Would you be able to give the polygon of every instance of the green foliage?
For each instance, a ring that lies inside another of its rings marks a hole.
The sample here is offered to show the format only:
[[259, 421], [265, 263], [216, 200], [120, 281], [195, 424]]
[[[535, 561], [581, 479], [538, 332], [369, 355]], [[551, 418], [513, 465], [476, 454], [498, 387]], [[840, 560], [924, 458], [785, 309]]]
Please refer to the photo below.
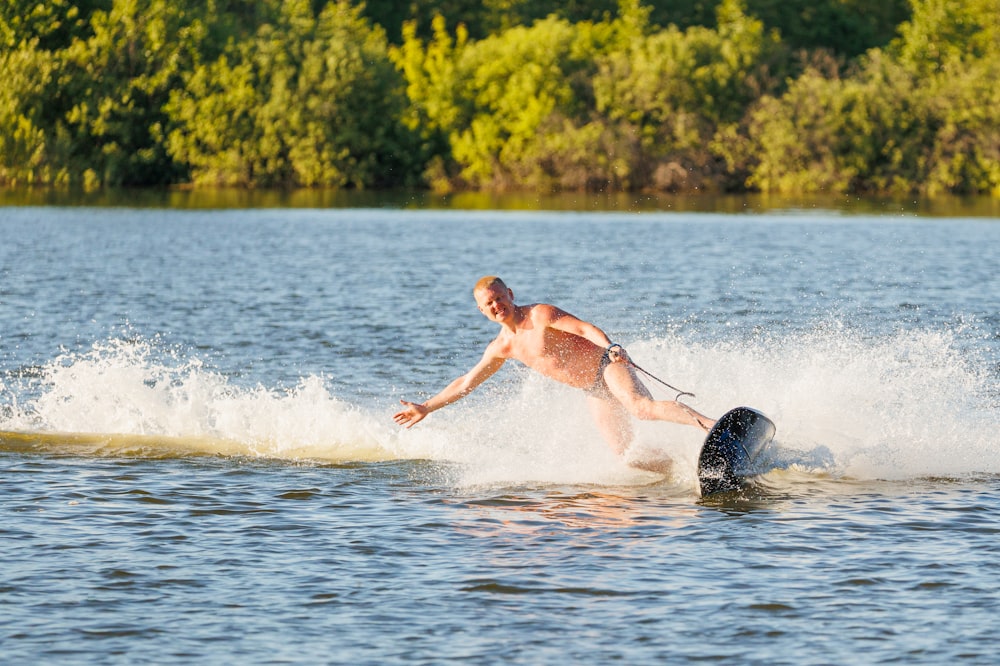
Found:
[[[913, 80], [892, 63], [882, 62], [883, 67], [872, 65], [860, 76], [844, 80], [826, 78], [812, 68], [798, 79], [781, 99], [767, 99], [753, 115], [750, 132], [759, 147], [754, 151], [760, 160], [748, 182], [764, 191], [795, 192], [844, 192], [876, 189], [893, 191], [906, 189], [905, 166], [919, 156], [911, 154], [913, 141], [900, 143], [897, 138], [924, 129], [919, 121], [920, 110], [912, 107]], [[904, 97], [879, 93], [888, 89], [909, 94]], [[919, 146], [924, 137], [911, 135]]]
[[434, 38], [425, 46], [417, 36], [415, 23], [408, 23], [403, 30], [404, 41], [401, 47], [395, 47], [390, 50], [390, 57], [403, 74], [407, 82], [407, 93], [410, 104], [408, 120], [413, 128], [422, 127], [431, 132], [439, 130], [449, 131], [459, 123], [459, 110], [452, 92], [455, 88], [457, 61], [467, 46], [468, 36], [462, 25], [457, 30], [455, 39], [448, 33], [443, 17], [437, 16], [434, 22]]
[[466, 34], [473, 40], [480, 40], [518, 26], [528, 27], [536, 21], [553, 16], [573, 23], [586, 21], [599, 22], [617, 13], [617, 0], [366, 0], [363, 13], [374, 22], [384, 27], [391, 42], [399, 46], [404, 40], [404, 26], [409, 25], [410, 36], [424, 40], [433, 39], [435, 33], [434, 20], [437, 16], [447, 17], [454, 27], [461, 25]]
[[37, 41], [30, 43], [23, 43], [13, 50], [0, 51], [0, 79], [5, 82], [0, 88], [0, 127], [5, 128], [0, 134], [0, 183], [19, 184], [31, 184], [50, 181], [45, 151], [46, 141], [46, 95], [56, 65], [49, 53], [35, 48]]
[[971, 194], [988, 193], [1000, 198], [1000, 88], [996, 83], [1000, 78], [1000, 58], [995, 57], [971, 63], [966, 67], [940, 78], [941, 88], [934, 91], [934, 98], [930, 103], [935, 112], [936, 130], [929, 152], [927, 182], [920, 190], [928, 194], [951, 193]]
[[930, 76], [972, 61], [992, 59], [1000, 56], [1000, 4], [995, 0], [913, 0], [913, 18], [900, 26], [900, 38], [890, 46], [889, 52], [896, 56], [903, 66], [921, 76]]
[[[159, 110], [171, 87], [179, 80], [180, 72], [191, 62], [201, 31], [198, 21], [191, 22], [167, 0], [139, 3], [134, 0], [114, 0], [109, 10], [93, 10], [86, 27], [61, 50], [51, 51], [41, 48], [40, 36], [18, 47], [3, 63], [4, 72], [14, 83], [0, 113], [13, 121], [14, 135], [0, 142], [0, 164], [6, 181], [85, 186], [147, 184], [172, 181], [176, 173], [157, 138], [165, 116]], [[50, 42], [55, 33], [45, 33]]]
[[469, 44], [462, 33], [454, 45], [439, 21], [434, 41], [424, 49], [410, 29], [395, 58], [407, 77], [409, 95], [416, 109], [416, 121], [447, 135], [455, 168], [435, 171], [430, 177], [441, 187], [448, 173], [459, 173], [457, 182], [475, 187], [594, 188], [628, 189], [678, 187], [692, 168], [711, 168], [714, 158], [706, 147], [719, 123], [738, 121], [748, 103], [776, 84], [768, 68], [781, 51], [776, 35], [766, 34], [760, 22], [745, 15], [739, 2], [728, 0], [720, 7], [719, 31], [697, 28], [654, 32], [649, 23], [649, 10], [634, 2], [623, 2], [617, 19], [605, 22], [573, 24], [553, 17]]
[[194, 0], [176, 0], [187, 5], [186, 12], [195, 14], [201, 17], [207, 31], [201, 50], [201, 62], [212, 62], [237, 43], [253, 39], [260, 25], [272, 24], [280, 18], [283, 0], [209, 0], [205, 3]]
[[580, 65], [573, 61], [571, 49], [575, 31], [568, 22], [553, 18], [537, 23], [531, 28], [518, 27], [477, 43], [465, 51], [459, 62], [458, 96], [468, 121], [451, 133], [451, 146], [454, 158], [462, 167], [461, 175], [467, 182], [480, 186], [505, 187], [513, 183], [537, 184], [537, 178], [531, 157], [543, 124], [556, 111], [567, 112], [574, 99], [568, 82], [571, 71]]
[[774, 86], [774, 76], [769, 70], [781, 47], [775, 35], [765, 33], [761, 22], [744, 15], [738, 1], [727, 0], [721, 7], [723, 14], [718, 31], [694, 26], [683, 33], [674, 28], [632, 38], [625, 49], [611, 54], [601, 62], [601, 74], [594, 84], [598, 108], [614, 119], [624, 119], [643, 127], [645, 131], [657, 132], [679, 115], [695, 117], [711, 124], [738, 120], [749, 103]]
[[445, 141], [449, 152], [432, 161], [426, 177], [439, 190], [459, 185], [499, 189], [533, 187], [583, 187], [590, 178], [581, 162], [593, 156], [595, 128], [588, 125], [592, 99], [590, 81], [596, 69], [596, 57], [618, 38], [613, 24], [573, 24], [552, 16], [529, 27], [515, 27], [496, 36], [470, 43], [463, 28], [459, 27], [455, 41], [448, 35], [442, 18], [434, 22], [435, 38], [425, 46], [416, 36], [415, 25], [406, 26], [404, 45], [394, 51], [394, 59], [408, 80], [408, 94], [413, 105], [413, 122], [424, 127]]
[[609, 55], [602, 63], [601, 72], [594, 82], [598, 111], [638, 139], [638, 152], [635, 157], [633, 187], [668, 189], [706, 186], [709, 179], [718, 178], [717, 158], [709, 149], [710, 140], [719, 126], [738, 121], [750, 103], [775, 88], [779, 80], [772, 71], [782, 50], [775, 33], [766, 33], [761, 22], [744, 14], [742, 2], [727, 0], [719, 6], [718, 30], [692, 26], [683, 32], [673, 28], [630, 39], [626, 49]]
[[1000, 94], [995, 83], [1000, 77], [1000, 48], [996, 39], [1000, 8], [986, 0], [928, 0], [914, 4], [914, 17], [888, 52], [872, 51], [857, 73], [847, 79], [829, 78], [812, 69], [794, 82], [783, 97], [765, 99], [752, 115], [745, 155], [752, 156], [748, 183], [763, 190], [783, 192], [812, 191], [847, 192], [1000, 193]]
[[424, 183], [436, 188], [626, 189], [755, 188], [770, 191], [990, 192], [1000, 197], [1000, 3], [993, 0], [888, 0], [875, 6], [861, 0], [686, 0], [642, 4], [642, 0], [446, 0], [442, 2], [375, 0], [355, 6], [347, 0], [7, 0], [0, 13], [0, 183], [94, 187], [195, 182], [200, 185], [384, 187]]
[[880, 0], [876, 3], [869, 0], [747, 0], [748, 12], [761, 20], [767, 26], [778, 30], [785, 44], [792, 49], [827, 49], [839, 55], [851, 58], [860, 55], [870, 48], [885, 46], [894, 38], [897, 25], [908, 17], [908, 0]]
[[166, 108], [175, 127], [168, 136], [169, 153], [178, 161], [190, 165], [195, 183], [252, 186], [363, 186], [406, 183], [412, 171], [412, 139], [401, 121], [405, 100], [400, 79], [387, 56], [388, 48], [382, 30], [371, 26], [348, 2], [331, 3], [316, 17], [308, 0], [285, 1], [276, 24], [263, 24], [252, 40], [243, 41], [213, 62], [196, 67], [182, 90], [175, 90]]
[[204, 35], [202, 22], [185, 15], [171, 0], [115, 0], [110, 12], [97, 12], [91, 22], [95, 35], [86, 41], [77, 40], [64, 52], [66, 72], [70, 78], [60, 88], [66, 95], [68, 111], [64, 117], [70, 134], [79, 140], [69, 148], [82, 166], [89, 165], [101, 183], [108, 185], [143, 185], [170, 182], [174, 177], [172, 165], [159, 138], [166, 118], [161, 109], [171, 90], [180, 83], [182, 73], [197, 61], [199, 46]]
[[921, 190], [930, 194], [942, 192], [970, 193], [989, 192], [1000, 197], [1000, 86], [1000, 5], [994, 0], [926, 0], [914, 5], [913, 20], [902, 26], [900, 39], [890, 47], [890, 53], [898, 55], [899, 64], [921, 82], [921, 89], [935, 132], [932, 140], [927, 143], [927, 176]]
[[[875, 4], [869, 0], [747, 0], [746, 13], [762, 21], [766, 30], [778, 30], [789, 49], [824, 49], [844, 58], [853, 58], [870, 48], [884, 46], [895, 37], [897, 25], [909, 17], [909, 0], [883, 0]], [[402, 44], [402, 25], [412, 23], [417, 37], [426, 40], [433, 38], [433, 16], [444, 15], [454, 27], [462, 23], [470, 39], [477, 41], [519, 26], [529, 27], [536, 21], [553, 16], [573, 23], [610, 21], [620, 16], [618, 2], [611, 0], [366, 0], [365, 15], [385, 28], [392, 44]], [[646, 0], [650, 24], [662, 30], [672, 25], [682, 31], [695, 26], [716, 29], [718, 9], [723, 0], [682, 0], [658, 1]]]
[[594, 23], [612, 19], [618, 13], [618, 3], [614, 0], [482, 0], [484, 11], [483, 28], [484, 34], [497, 34], [518, 26], [527, 26], [551, 16], [572, 23], [590, 22]]
[[89, 22], [96, 11], [110, 11], [112, 0], [48, 0], [44, 3], [37, 0], [5, 0], [0, 6], [0, 47], [13, 48], [23, 43], [32, 43], [34, 48], [44, 50], [53, 50], [67, 47], [74, 39], [85, 39], [90, 36]]
[[422, 162], [427, 164], [425, 179], [434, 189], [445, 190], [450, 188], [450, 178], [457, 169], [450, 158], [449, 135], [468, 120], [468, 113], [462, 110], [455, 95], [457, 76], [457, 63], [469, 40], [463, 25], [458, 26], [454, 40], [447, 31], [444, 18], [439, 15], [433, 21], [433, 39], [425, 45], [417, 36], [416, 22], [409, 22], [403, 28], [403, 44], [390, 49], [390, 57], [405, 78], [408, 103], [402, 118], [407, 127], [420, 135]]

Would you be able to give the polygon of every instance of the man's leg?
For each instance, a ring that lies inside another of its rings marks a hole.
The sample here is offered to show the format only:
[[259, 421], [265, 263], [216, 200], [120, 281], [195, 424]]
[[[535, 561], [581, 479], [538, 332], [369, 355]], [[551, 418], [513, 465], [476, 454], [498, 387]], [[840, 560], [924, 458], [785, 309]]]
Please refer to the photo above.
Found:
[[615, 453], [621, 455], [625, 452], [632, 440], [632, 428], [629, 419], [629, 415], [618, 401], [610, 397], [606, 398], [592, 396], [588, 396], [587, 401], [597, 427], [601, 434]]
[[[619, 455], [625, 455], [627, 449], [632, 442], [633, 433], [629, 414], [619, 402], [611, 396], [604, 398], [589, 396], [588, 403], [599, 430], [615, 453]], [[668, 455], [657, 453], [652, 456], [647, 455], [641, 458], [634, 458], [628, 461], [630, 466], [647, 471], [663, 474], [669, 474], [673, 465], [673, 461]]]
[[610, 391], [629, 413], [642, 420], [661, 420], [699, 427], [706, 431], [714, 424], [714, 420], [699, 413], [693, 409], [676, 401], [655, 401], [636, 375], [634, 369], [624, 363], [612, 363], [605, 368], [604, 379]]

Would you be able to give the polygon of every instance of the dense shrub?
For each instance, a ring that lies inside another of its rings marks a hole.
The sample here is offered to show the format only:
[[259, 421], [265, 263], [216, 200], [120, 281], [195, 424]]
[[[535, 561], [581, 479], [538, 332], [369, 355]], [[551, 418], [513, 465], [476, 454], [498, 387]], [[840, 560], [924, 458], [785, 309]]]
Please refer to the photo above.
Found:
[[174, 127], [168, 138], [169, 153], [176, 161], [189, 165], [196, 184], [259, 186], [374, 186], [406, 183], [412, 168], [413, 142], [401, 122], [405, 100], [401, 79], [387, 57], [388, 48], [382, 30], [361, 19], [359, 10], [342, 1], [328, 5], [315, 17], [307, 0], [286, 1], [275, 24], [263, 24], [253, 38], [240, 42], [213, 62], [196, 66], [183, 87], [174, 91], [166, 108]]
[[[706, 188], [844, 192], [1000, 193], [1000, 4], [993, 0], [887, 0], [876, 7], [860, 0], [697, 0], [644, 4], [639, 0], [449, 0], [445, 2], [376, 0], [365, 6], [342, 0], [8, 0], [0, 12], [0, 185], [113, 186], [175, 184], [301, 187], [395, 187], [510, 189], [686, 190]], [[414, 19], [385, 30], [369, 16], [391, 23], [390, 14]]]
[[900, 38], [885, 50], [871, 50], [850, 76], [842, 78], [810, 68], [780, 98], [766, 97], [750, 115], [748, 141], [728, 154], [733, 165], [745, 160], [749, 186], [776, 192], [824, 191], [841, 192], [1000, 193], [1000, 93], [995, 83], [1000, 79], [1000, 6], [990, 0], [928, 0], [914, 4], [914, 19], [902, 27]]

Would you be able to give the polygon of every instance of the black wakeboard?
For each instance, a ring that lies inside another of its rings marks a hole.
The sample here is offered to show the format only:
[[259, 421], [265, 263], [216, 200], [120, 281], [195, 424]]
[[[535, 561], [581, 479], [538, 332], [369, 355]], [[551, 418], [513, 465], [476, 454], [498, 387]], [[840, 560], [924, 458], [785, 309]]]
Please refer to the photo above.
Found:
[[773, 438], [775, 433], [775, 424], [758, 410], [746, 407], [738, 407], [722, 415], [708, 434], [699, 455], [698, 476], [702, 496], [738, 489], [750, 477], [756, 474], [754, 463]]

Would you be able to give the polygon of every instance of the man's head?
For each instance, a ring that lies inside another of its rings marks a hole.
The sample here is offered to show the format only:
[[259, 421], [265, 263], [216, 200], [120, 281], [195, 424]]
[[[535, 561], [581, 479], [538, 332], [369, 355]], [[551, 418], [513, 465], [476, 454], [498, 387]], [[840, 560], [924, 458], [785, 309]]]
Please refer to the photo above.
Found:
[[474, 296], [478, 307], [482, 314], [492, 321], [501, 322], [514, 313], [513, 293], [498, 276], [486, 276], [478, 280], [474, 288]]
[[481, 290], [486, 290], [496, 285], [503, 289], [507, 289], [506, 285], [500, 277], [496, 276], [484, 276], [478, 280], [473, 289], [474, 295]]

